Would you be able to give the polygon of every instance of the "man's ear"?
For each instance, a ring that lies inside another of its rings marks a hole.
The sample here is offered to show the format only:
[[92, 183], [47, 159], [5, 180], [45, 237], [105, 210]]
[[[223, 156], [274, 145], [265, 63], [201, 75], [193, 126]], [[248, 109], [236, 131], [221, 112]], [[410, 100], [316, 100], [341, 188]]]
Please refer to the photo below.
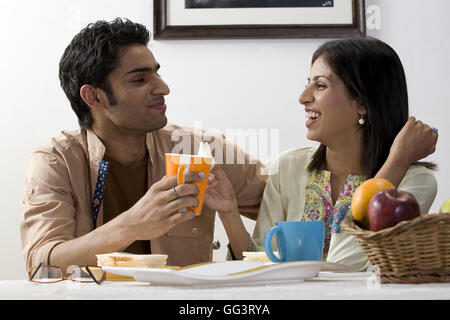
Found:
[[101, 108], [105, 107], [103, 100], [100, 96], [99, 93], [100, 95], [99, 89], [87, 84], [84, 84], [80, 89], [80, 95], [84, 102], [91, 108]]

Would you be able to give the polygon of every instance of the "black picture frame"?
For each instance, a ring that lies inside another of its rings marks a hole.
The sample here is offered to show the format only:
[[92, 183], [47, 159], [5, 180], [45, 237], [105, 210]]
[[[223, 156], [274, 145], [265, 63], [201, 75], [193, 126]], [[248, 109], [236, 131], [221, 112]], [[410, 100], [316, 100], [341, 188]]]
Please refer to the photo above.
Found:
[[243, 39], [241, 38], [256, 39], [266, 38], [279, 39], [308, 38], [339, 38], [361, 36], [365, 36], [366, 32], [365, 15], [365, 0], [352, 0], [352, 18], [353, 22], [350, 24], [329, 24], [299, 25], [285, 24], [275, 25], [271, 24], [263, 25], [240, 25], [182, 26], [171, 26], [167, 25], [167, 17], [166, 0], [154, 0], [153, 15], [154, 19], [153, 34], [155, 40], [160, 40], [201, 39]]

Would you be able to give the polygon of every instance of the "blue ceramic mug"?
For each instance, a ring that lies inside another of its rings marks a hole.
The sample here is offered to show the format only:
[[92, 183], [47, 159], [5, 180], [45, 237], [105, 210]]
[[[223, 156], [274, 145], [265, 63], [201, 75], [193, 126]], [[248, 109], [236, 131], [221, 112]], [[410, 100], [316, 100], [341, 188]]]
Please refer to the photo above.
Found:
[[[315, 261], [322, 260], [324, 241], [324, 221], [289, 221], [285, 222], [276, 222], [274, 227], [268, 230], [265, 236], [264, 244], [264, 248], [267, 255], [273, 262], [304, 261]], [[272, 243], [272, 239], [275, 234], [280, 258], [277, 258], [273, 252]]]

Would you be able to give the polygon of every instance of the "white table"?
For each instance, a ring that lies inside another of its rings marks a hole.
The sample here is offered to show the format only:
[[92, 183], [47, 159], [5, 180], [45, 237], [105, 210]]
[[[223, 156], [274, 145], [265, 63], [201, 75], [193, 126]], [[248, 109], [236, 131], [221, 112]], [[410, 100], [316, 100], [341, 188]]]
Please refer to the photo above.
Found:
[[100, 285], [93, 283], [78, 283], [70, 281], [64, 281], [52, 284], [40, 284], [29, 282], [25, 280], [10, 280], [0, 281], [0, 300], [8, 299], [35, 300], [49, 299], [54, 300], [87, 300], [94, 299], [121, 300], [125, 299], [142, 300], [250, 300], [311, 300], [322, 299], [331, 300], [336, 299], [381, 300], [405, 299], [410, 300], [423, 299], [428, 300], [443, 299], [450, 300], [450, 284], [437, 283], [421, 284], [377, 284], [373, 275], [366, 273], [342, 273], [320, 272], [318, 276], [310, 280], [299, 282], [252, 285], [234, 285], [217, 287], [210, 287], [204, 286], [196, 287], [155, 286], [142, 282], [105, 282]]

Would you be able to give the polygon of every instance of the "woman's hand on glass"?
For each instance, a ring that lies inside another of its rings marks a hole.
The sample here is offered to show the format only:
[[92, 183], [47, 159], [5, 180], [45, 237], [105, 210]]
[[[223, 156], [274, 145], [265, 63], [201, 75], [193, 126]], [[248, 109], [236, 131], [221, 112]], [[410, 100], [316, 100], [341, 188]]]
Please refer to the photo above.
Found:
[[210, 208], [222, 214], [224, 214], [235, 211], [237, 208], [237, 202], [232, 184], [231, 183], [225, 173], [223, 169], [220, 165], [215, 165], [211, 171], [208, 181], [207, 189], [205, 195], [205, 204]]

